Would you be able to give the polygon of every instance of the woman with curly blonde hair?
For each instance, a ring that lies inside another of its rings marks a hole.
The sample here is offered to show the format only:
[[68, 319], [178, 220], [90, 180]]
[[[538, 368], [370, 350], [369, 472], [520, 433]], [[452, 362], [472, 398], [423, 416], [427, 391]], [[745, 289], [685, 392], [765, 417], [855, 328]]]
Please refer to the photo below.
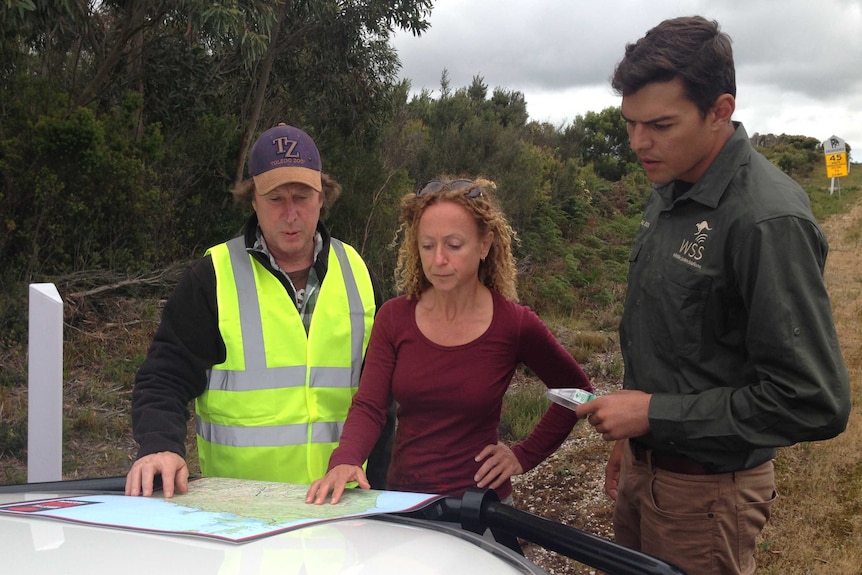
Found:
[[[512, 251], [512, 244], [516, 236], [491, 194], [496, 188], [494, 183], [485, 179], [478, 178], [474, 180], [450, 180], [456, 182], [475, 183], [476, 187], [471, 189], [481, 191], [480, 195], [473, 197], [466, 195], [454, 184], [456, 190], [446, 189], [436, 193], [427, 193], [420, 197], [415, 194], [406, 195], [402, 198], [399, 233], [403, 235], [398, 254], [398, 265], [395, 273], [397, 290], [409, 299], [415, 298], [432, 285], [423, 272], [419, 247], [416, 237], [419, 221], [427, 206], [444, 201], [460, 205], [472, 214], [479, 228], [479, 233], [482, 237], [489, 232], [494, 235], [488, 255], [480, 261], [478, 276], [481, 283], [514, 302], [518, 302], [515, 261]], [[432, 180], [432, 182], [444, 182], [449, 180]]]
[[486, 179], [436, 179], [401, 200], [401, 239], [395, 283], [403, 294], [384, 303], [376, 316], [360, 384], [348, 415], [338, 447], [330, 457], [328, 474], [311, 485], [306, 502], [322, 504], [331, 491], [333, 504], [339, 500], [347, 483], [354, 480], [363, 488], [370, 487], [362, 467], [380, 433], [392, 397], [398, 405], [396, 435], [388, 477], [388, 489], [459, 496], [471, 487], [495, 489], [502, 501], [512, 502], [511, 476], [527, 472], [556, 450], [578, 421], [573, 411], [554, 403], [527, 439], [511, 447], [499, 441], [498, 431], [504, 395], [519, 364], [527, 365], [549, 388], [577, 387], [592, 392], [588, 377], [533, 311], [517, 302], [514, 259], [511, 249], [514, 233], [494, 199], [495, 185]]

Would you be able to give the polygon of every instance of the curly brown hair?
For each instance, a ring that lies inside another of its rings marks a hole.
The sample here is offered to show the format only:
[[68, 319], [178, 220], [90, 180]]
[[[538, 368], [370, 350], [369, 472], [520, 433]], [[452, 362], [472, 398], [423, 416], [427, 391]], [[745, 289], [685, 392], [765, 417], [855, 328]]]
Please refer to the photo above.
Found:
[[[463, 189], [451, 190], [447, 187], [438, 192], [418, 197], [416, 193], [406, 194], [401, 201], [400, 225], [396, 233], [395, 241], [400, 240], [395, 277], [396, 289], [411, 299], [416, 298], [432, 285], [423, 272], [417, 237], [418, 226], [422, 215], [428, 206], [445, 201], [454, 203], [463, 207], [475, 218], [480, 236], [493, 232], [493, 241], [487, 256], [480, 265], [478, 274], [481, 283], [498, 292], [511, 301], [517, 302], [516, 269], [512, 248], [513, 241], [517, 241], [517, 237], [492, 194], [496, 191], [496, 186], [492, 181], [482, 178], [472, 180], [482, 189], [482, 195], [472, 198], [465, 196]], [[439, 180], [452, 182], [452, 178], [446, 177]]]
[[[342, 188], [335, 178], [324, 172], [321, 172], [321, 184], [323, 196], [323, 205], [321, 211], [321, 217], [325, 217], [341, 194]], [[234, 198], [234, 203], [248, 210], [252, 210], [252, 199], [255, 193], [255, 186], [253, 178], [249, 178], [237, 184], [230, 190]]]

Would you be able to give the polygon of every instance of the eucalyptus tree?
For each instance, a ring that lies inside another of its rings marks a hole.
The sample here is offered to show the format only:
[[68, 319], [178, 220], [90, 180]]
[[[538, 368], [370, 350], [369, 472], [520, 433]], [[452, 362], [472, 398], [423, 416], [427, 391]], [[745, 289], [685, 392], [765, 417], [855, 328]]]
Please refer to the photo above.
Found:
[[[198, 249], [237, 221], [225, 211], [228, 186], [242, 176], [247, 144], [255, 133], [281, 120], [301, 125], [315, 136], [331, 168], [338, 168], [356, 180], [365, 178], [364, 191], [370, 194], [386, 179], [379, 147], [382, 132], [392, 112], [398, 60], [388, 41], [397, 28], [422, 34], [433, 3], [427, 0], [9, 0], [0, 3], [0, 40], [2, 85], [0, 89], [0, 205], [8, 225], [0, 236], [0, 253], [13, 249], [23, 254], [49, 231], [70, 262], [108, 262], [110, 258], [94, 259], [83, 252], [97, 245], [122, 246], [137, 228], [140, 242], [149, 228], [160, 239], [147, 249]], [[113, 198], [125, 198], [110, 221], [127, 220], [125, 228], [112, 224], [97, 234], [97, 227], [63, 219], [46, 208], [58, 197], [76, 208], [67, 214], [103, 213]], [[34, 189], [42, 190], [43, 207], [38, 209], [28, 201]], [[74, 226], [74, 234], [63, 234], [63, 226]], [[75, 235], [75, 245], [61, 245]]]
[[637, 168], [637, 160], [630, 148], [625, 123], [620, 113], [619, 107], [609, 107], [599, 112], [591, 111], [582, 116], [577, 116], [573, 124], [565, 130], [563, 139], [569, 146], [570, 153], [579, 157], [584, 165], [593, 164], [596, 174], [609, 181], [616, 181]]

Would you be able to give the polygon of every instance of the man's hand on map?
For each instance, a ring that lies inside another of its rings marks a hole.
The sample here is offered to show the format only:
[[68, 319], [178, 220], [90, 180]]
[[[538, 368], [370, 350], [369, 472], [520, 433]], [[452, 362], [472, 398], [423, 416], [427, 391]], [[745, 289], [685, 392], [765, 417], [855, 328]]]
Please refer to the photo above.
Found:
[[135, 461], [126, 477], [125, 495], [138, 496], [138, 495], [149, 496], [153, 494], [154, 477], [161, 474], [163, 495], [167, 498], [172, 498], [175, 492], [183, 494], [188, 492], [188, 479], [189, 473], [187, 465], [183, 457], [173, 452], [160, 452], [145, 456]]
[[524, 472], [520, 463], [510, 448], [501, 442], [495, 445], [488, 445], [474, 458], [478, 462], [484, 461], [474, 477], [478, 487], [496, 489], [513, 475], [519, 475]]
[[343, 493], [348, 482], [355, 481], [363, 489], [370, 489], [370, 484], [362, 467], [345, 464], [341, 464], [330, 470], [324, 477], [313, 482], [308, 490], [305, 503], [319, 505], [324, 503], [329, 492], [332, 491], [331, 504], [336, 504], [340, 500]]

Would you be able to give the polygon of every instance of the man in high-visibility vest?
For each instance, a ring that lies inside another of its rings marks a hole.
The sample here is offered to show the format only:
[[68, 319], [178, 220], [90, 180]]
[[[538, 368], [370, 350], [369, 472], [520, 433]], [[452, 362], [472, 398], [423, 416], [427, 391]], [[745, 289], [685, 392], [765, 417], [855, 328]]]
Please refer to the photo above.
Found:
[[[250, 178], [233, 188], [235, 199], [254, 210], [241, 236], [213, 247], [189, 267], [165, 305], [161, 321], [146, 358], [138, 370], [132, 400], [132, 424], [139, 451], [126, 479], [126, 495], [152, 495], [155, 476], [161, 476], [164, 496], [186, 492], [189, 472], [184, 455], [190, 401], [194, 399], [199, 463], [203, 475], [301, 483], [308, 483], [325, 473], [330, 454], [336, 446], [355, 390], [374, 316], [382, 298], [361, 256], [350, 246], [332, 237], [319, 218], [328, 211], [342, 190], [332, 177], [322, 172], [319, 151], [308, 133], [282, 123], [262, 134], [251, 149], [248, 161]], [[382, 488], [388, 461], [384, 440], [369, 461], [369, 474], [377, 479], [375, 487]]]

